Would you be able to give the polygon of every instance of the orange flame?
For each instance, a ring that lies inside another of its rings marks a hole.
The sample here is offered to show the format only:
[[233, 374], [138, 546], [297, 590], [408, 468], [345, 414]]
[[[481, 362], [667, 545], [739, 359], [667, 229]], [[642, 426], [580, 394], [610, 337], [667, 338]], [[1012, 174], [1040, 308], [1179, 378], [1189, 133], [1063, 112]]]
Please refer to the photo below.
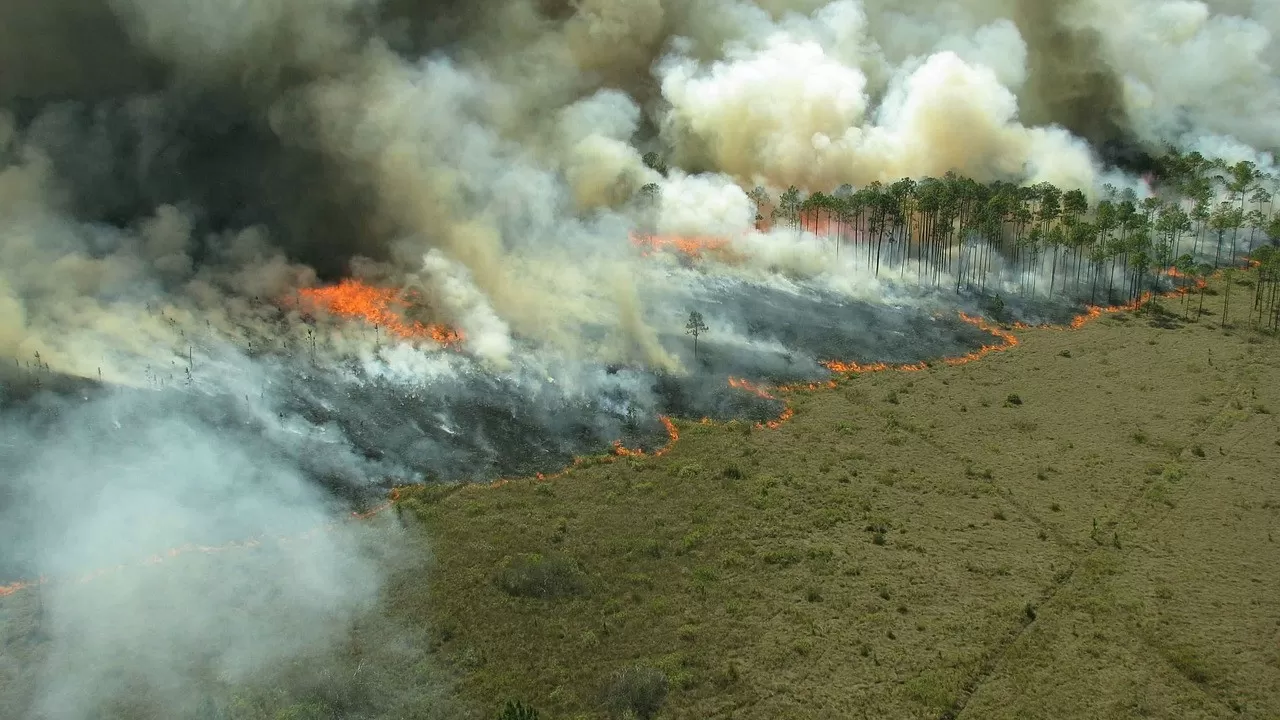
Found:
[[794, 409], [788, 405], [784, 409], [777, 419], [761, 423], [756, 423], [755, 429], [777, 429], [791, 419], [794, 415]]
[[393, 335], [408, 340], [423, 340], [428, 339], [445, 346], [457, 344], [463, 339], [462, 333], [446, 326], [435, 324], [425, 324], [415, 320], [407, 320], [403, 314], [405, 308], [418, 299], [406, 290], [374, 287], [354, 279], [345, 279], [336, 285], [299, 290], [299, 294], [314, 306], [341, 317], [360, 319], [370, 324], [385, 328]]
[[[620, 440], [615, 440], [612, 445], [611, 453], [597, 458], [599, 462], [609, 463], [623, 457], [659, 457], [667, 454], [679, 439], [679, 429], [667, 415], [659, 415], [658, 418], [665, 428], [668, 438], [667, 444], [651, 453], [639, 449], [626, 448]], [[575, 455], [570, 466], [558, 472], [549, 474], [536, 473], [534, 477], [538, 481], [545, 481], [562, 477], [569, 473], [575, 467], [581, 466], [587, 458]], [[513, 482], [518, 479], [501, 478], [490, 483], [490, 487], [495, 488], [501, 487]]]
[[763, 399], [770, 400], [776, 400], [777, 398], [761, 387], [747, 380], [734, 377], [728, 377], [728, 383], [730, 387], [752, 393]]
[[734, 257], [729, 247], [729, 240], [721, 237], [714, 237], [654, 235], [645, 235], [631, 234], [631, 242], [641, 249], [642, 256], [648, 256], [663, 250], [677, 252], [693, 259], [701, 259], [704, 254], [713, 253], [726, 259]]

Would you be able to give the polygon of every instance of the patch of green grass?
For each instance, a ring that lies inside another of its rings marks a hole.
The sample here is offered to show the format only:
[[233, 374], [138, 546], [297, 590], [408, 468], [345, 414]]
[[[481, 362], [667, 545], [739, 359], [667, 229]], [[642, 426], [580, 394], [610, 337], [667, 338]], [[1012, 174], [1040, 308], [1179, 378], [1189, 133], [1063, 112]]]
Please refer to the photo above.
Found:
[[602, 704], [611, 718], [647, 720], [656, 716], [667, 698], [670, 688], [670, 681], [666, 673], [656, 668], [637, 665], [624, 668], [611, 676], [603, 692]]
[[927, 671], [905, 682], [904, 689], [907, 697], [924, 708], [933, 716], [947, 712], [954, 702], [955, 692], [939, 671]]
[[497, 581], [502, 590], [512, 596], [543, 599], [557, 599], [585, 595], [588, 589], [586, 575], [576, 562], [565, 556], [556, 553], [540, 554], [523, 554], [509, 559], [498, 575]]

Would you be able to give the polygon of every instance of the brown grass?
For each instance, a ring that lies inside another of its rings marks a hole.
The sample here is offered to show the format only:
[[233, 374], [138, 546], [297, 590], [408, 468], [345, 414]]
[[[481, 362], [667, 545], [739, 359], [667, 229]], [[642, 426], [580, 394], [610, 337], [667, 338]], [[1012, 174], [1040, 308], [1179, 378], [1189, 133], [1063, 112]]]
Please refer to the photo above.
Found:
[[[637, 663], [662, 669], [672, 681], [661, 717], [1084, 718], [1157, 717], [1275, 717], [1280, 714], [1280, 554], [1272, 539], [1280, 512], [1276, 420], [1255, 407], [1280, 407], [1277, 343], [1200, 324], [1153, 327], [1142, 317], [1128, 314], [1100, 319], [1078, 331], [1024, 330], [1022, 347], [966, 366], [855, 376], [831, 390], [795, 394], [796, 418], [776, 431], [682, 423], [682, 439], [667, 456], [589, 467], [549, 482], [470, 488], [419, 508], [433, 538], [438, 565], [429, 582], [429, 612], [456, 630], [442, 648], [445, 657], [483, 656], [485, 663], [462, 671], [461, 692], [482, 718], [506, 696], [525, 699], [550, 717], [601, 717], [601, 690], [615, 674]], [[590, 594], [549, 600], [511, 596], [494, 585], [511, 556], [551, 552], [577, 559], [590, 579]]]

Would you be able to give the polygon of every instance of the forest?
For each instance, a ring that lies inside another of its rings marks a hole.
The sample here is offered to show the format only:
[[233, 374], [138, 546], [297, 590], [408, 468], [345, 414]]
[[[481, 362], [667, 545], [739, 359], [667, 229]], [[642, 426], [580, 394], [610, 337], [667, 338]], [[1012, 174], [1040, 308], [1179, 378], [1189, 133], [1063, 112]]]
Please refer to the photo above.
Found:
[[[907, 178], [855, 188], [847, 184], [830, 191], [805, 192], [793, 185], [774, 197], [759, 185], [748, 194], [755, 205], [757, 229], [781, 226], [797, 232], [806, 230], [825, 242], [837, 258], [844, 252], [876, 273], [914, 274], [918, 282], [940, 286], [952, 283], [954, 291], [993, 295], [1013, 289], [1020, 297], [1044, 297], [1074, 302], [1113, 305], [1135, 301], [1147, 292], [1169, 289], [1176, 282], [1195, 287], [1213, 272], [1251, 265], [1259, 270], [1252, 308], [1256, 323], [1274, 328], [1280, 320], [1276, 298], [1280, 261], [1274, 250], [1280, 242], [1280, 219], [1274, 204], [1280, 178], [1249, 161], [1230, 162], [1169, 149], [1143, 179], [1150, 192], [1105, 184], [1095, 203], [1080, 189], [1065, 190], [1048, 183], [1021, 185], [1000, 180], [984, 183], [951, 171], [942, 177]], [[656, 152], [644, 158], [652, 169], [668, 171]], [[641, 192], [656, 193], [657, 185], [649, 185]]]

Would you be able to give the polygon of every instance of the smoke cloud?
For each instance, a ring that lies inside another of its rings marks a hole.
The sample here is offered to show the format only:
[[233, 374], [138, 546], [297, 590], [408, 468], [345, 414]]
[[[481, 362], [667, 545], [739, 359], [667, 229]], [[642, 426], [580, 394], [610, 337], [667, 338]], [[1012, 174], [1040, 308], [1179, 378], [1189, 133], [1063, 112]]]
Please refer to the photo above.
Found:
[[[798, 229], [757, 230], [753, 189], [821, 191], [957, 172], [983, 182], [1048, 183], [1100, 197], [1105, 183], [1144, 191], [1143, 183], [1111, 159], [1173, 147], [1270, 166], [1280, 142], [1280, 9], [1265, 0], [955, 0], [487, 0], [477, 3], [394, 0], [85, 0], [33, 0], [0, 5], [0, 419], [8, 477], [0, 482], [0, 564], [12, 575], [80, 573], [190, 542], [208, 544], [320, 525], [400, 481], [534, 472], [617, 438], [663, 440], [659, 410], [767, 418], [774, 407], [719, 394], [724, 374], [777, 378], [819, 377], [824, 357], [911, 362], [983, 339], [939, 317], [954, 305], [903, 264], [896, 280], [878, 275]], [[93, 718], [128, 686], [118, 670], [176, 698], [208, 672], [242, 676], [329, 643], [376, 598], [384, 575], [358, 534], [339, 529], [303, 543], [178, 572], [122, 574], [106, 592], [86, 595], [73, 585], [50, 586], [48, 614], [56, 639], [29, 706], [51, 718]], [[404, 323], [448, 325], [461, 335], [453, 348], [353, 321], [307, 300], [306, 290], [352, 276], [408, 298]], [[646, 257], [652, 247], [685, 240], [707, 256], [715, 272], [691, 271], [686, 260]], [[710, 328], [695, 350], [684, 319], [700, 308]]]

